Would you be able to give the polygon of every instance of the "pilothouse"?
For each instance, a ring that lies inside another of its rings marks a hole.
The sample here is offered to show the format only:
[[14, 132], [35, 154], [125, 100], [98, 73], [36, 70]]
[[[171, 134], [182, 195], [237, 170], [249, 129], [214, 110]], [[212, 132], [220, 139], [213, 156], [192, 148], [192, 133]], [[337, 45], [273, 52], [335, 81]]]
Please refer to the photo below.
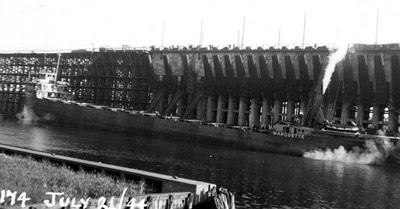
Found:
[[68, 83], [63, 81], [58, 81], [57, 75], [58, 75], [59, 66], [61, 54], [59, 54], [57, 65], [56, 72], [48, 72], [45, 70], [39, 72], [39, 76], [35, 89], [36, 93], [36, 97], [39, 99], [55, 99], [72, 100], [72, 94], [68, 92]]
[[72, 98], [72, 94], [68, 92], [68, 86], [67, 82], [60, 81], [56, 81], [57, 75], [56, 77], [56, 73], [42, 72], [41, 72], [39, 76], [38, 82], [36, 86], [36, 96], [38, 99], [49, 98], [58, 98], [67, 100], [71, 100]]

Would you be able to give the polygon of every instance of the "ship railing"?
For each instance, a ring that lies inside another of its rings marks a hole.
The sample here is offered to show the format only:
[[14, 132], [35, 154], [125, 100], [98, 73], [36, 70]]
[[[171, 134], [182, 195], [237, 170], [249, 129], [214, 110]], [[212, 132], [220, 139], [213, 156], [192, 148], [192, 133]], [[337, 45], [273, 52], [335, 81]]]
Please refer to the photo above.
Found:
[[96, 105], [91, 104], [87, 106], [90, 107], [97, 109], [104, 109], [109, 108], [107, 106], [97, 105]]
[[130, 114], [136, 115], [140, 115], [145, 112], [141, 110], [141, 111], [136, 110], [132, 110], [131, 112], [130, 110]]
[[141, 116], [156, 117], [160, 115], [157, 113], [149, 113], [144, 112], [140, 113]]
[[129, 113], [131, 112], [123, 108], [111, 108], [117, 112]]
[[208, 123], [206, 124], [212, 126], [217, 127], [227, 127], [227, 124], [223, 123], [210, 122], [212, 123]]
[[180, 117], [174, 116], [160, 116], [161, 119], [170, 120], [175, 121], [179, 121], [180, 119]]
[[396, 136], [392, 136], [376, 135], [364, 134], [360, 134], [359, 136], [364, 138], [375, 139], [383, 139], [396, 140], [400, 140], [400, 137]]
[[250, 128], [246, 126], [226, 126], [227, 128], [239, 130], [243, 131], [247, 131], [251, 129]]
[[202, 125], [206, 124], [204, 121], [195, 119], [181, 119], [181, 121], [189, 123], [197, 124]]
[[90, 104], [88, 103], [77, 103], [78, 106], [80, 106], [86, 107]]
[[360, 136], [360, 135], [357, 131], [356, 133], [339, 131], [331, 130], [322, 129], [320, 130], [314, 130], [315, 133], [319, 133], [328, 134], [334, 135], [338, 137], [350, 137], [359, 138]]
[[66, 104], [72, 104], [72, 101], [71, 100], [67, 100], [61, 99], [62, 102]]

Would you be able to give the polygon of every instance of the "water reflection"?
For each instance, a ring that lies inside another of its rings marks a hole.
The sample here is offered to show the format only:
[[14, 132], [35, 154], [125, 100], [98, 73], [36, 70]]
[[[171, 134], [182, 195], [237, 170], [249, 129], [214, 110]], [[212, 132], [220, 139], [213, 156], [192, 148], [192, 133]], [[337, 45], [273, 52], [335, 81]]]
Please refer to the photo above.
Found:
[[47, 142], [51, 141], [48, 134], [44, 129], [40, 128], [34, 128], [32, 129], [31, 130], [31, 140], [29, 145], [32, 149], [39, 150], [47, 150], [50, 149], [46, 146], [46, 142]]
[[339, 162], [325, 161], [255, 152], [235, 150], [203, 145], [189, 144], [185, 142], [137, 136], [129, 136], [120, 134], [58, 127], [23, 125], [16, 123], [2, 123], [0, 125], [0, 142], [15, 145], [81, 158], [172, 175], [215, 183], [220, 186], [226, 187], [235, 192], [238, 208], [396, 208], [400, 203], [400, 173], [398, 168], [391, 167], [348, 164]]

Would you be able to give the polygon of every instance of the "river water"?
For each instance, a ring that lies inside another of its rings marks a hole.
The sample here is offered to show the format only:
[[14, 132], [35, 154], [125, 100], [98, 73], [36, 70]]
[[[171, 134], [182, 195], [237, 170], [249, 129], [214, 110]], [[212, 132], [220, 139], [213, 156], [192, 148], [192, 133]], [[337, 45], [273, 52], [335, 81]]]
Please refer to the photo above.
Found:
[[227, 188], [235, 194], [237, 208], [400, 208], [400, 167], [385, 165], [361, 165], [357, 164], [331, 161], [324, 161], [305, 158], [223, 148], [205, 145], [191, 144], [180, 141], [128, 135], [90, 130], [34, 124], [26, 124], [15, 121], [0, 121], [0, 143], [12, 145], [79, 158], [96, 161], [186, 178], [214, 183]]

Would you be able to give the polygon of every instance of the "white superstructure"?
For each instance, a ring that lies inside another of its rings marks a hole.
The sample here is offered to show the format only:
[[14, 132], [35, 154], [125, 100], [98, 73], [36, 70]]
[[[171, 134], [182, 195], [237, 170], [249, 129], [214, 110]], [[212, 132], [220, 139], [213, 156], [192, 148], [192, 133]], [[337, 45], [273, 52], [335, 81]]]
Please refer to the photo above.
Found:
[[71, 100], [72, 98], [72, 94], [68, 92], [68, 87], [67, 82], [57, 81], [56, 80], [56, 73], [42, 72], [40, 72], [38, 81], [36, 85], [36, 97], [40, 99], [47, 98], [58, 98], [67, 100]]

